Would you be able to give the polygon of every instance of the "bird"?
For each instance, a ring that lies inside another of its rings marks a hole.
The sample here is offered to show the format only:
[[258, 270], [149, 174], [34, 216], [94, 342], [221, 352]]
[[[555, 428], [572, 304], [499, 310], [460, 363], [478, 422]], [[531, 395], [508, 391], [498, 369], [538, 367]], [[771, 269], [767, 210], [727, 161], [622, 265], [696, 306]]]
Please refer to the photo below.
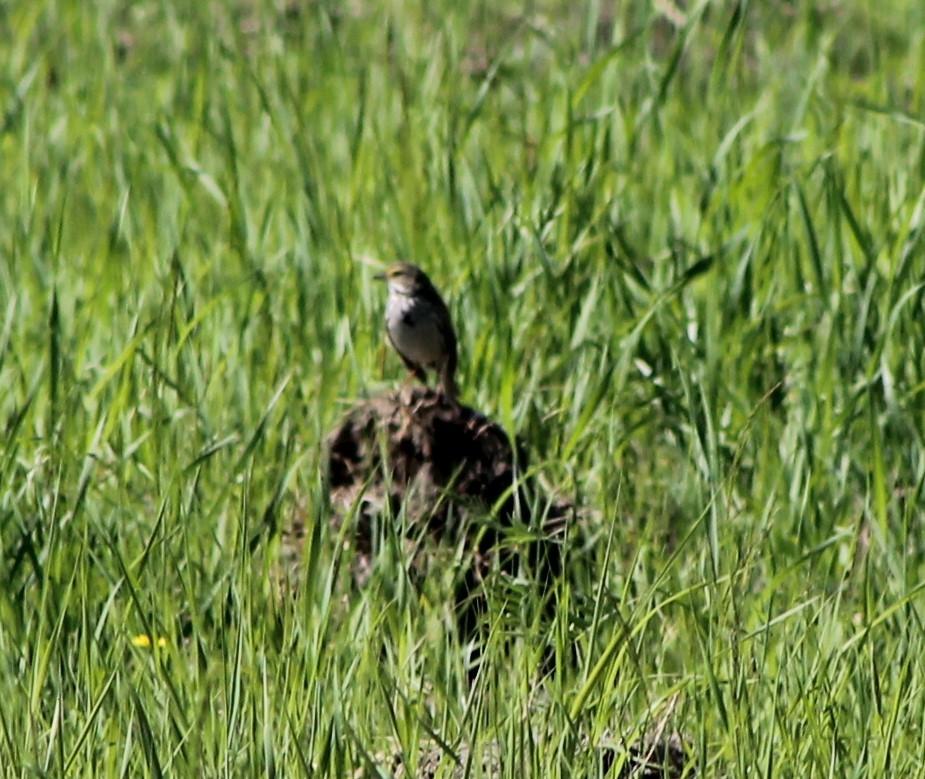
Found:
[[449, 311], [443, 299], [425, 272], [416, 265], [406, 262], [399, 262], [392, 265], [382, 274], [375, 276], [377, 280], [387, 282], [389, 295], [385, 315], [386, 330], [389, 340], [412, 375], [426, 385], [428, 368], [438, 374], [438, 391], [454, 402], [458, 395], [455, 373], [457, 366], [457, 341]]

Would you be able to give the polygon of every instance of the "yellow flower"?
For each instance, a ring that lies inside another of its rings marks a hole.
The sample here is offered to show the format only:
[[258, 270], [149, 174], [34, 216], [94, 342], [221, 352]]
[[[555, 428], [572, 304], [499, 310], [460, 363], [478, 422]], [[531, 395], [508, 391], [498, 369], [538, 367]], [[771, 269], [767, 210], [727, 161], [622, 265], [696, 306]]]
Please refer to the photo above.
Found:
[[[150, 648], [152, 645], [152, 641], [150, 636], [143, 634], [135, 635], [131, 640], [131, 642], [134, 646], [142, 648]], [[156, 646], [160, 648], [166, 648], [168, 645], [168, 639], [162, 636], [157, 638], [156, 642]]]

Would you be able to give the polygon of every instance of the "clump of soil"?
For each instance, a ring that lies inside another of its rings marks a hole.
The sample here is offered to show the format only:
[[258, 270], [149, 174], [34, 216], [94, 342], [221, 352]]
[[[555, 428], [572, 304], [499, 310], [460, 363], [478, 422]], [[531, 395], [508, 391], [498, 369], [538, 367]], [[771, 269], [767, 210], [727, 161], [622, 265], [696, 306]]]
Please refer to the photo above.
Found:
[[[463, 586], [470, 596], [494, 561], [509, 570], [525, 560], [542, 580], [548, 581], [558, 574], [560, 562], [557, 536], [570, 512], [567, 506], [539, 496], [535, 483], [523, 476], [527, 468], [525, 453], [514, 447], [500, 426], [474, 409], [452, 401], [430, 389], [416, 388], [398, 393], [375, 397], [354, 407], [328, 439], [328, 486], [336, 527], [349, 520], [353, 525], [349, 534], [357, 553], [354, 573], [361, 584], [368, 575], [375, 553], [375, 525], [382, 517], [398, 517], [403, 509], [406, 535], [419, 539], [425, 536], [438, 543], [462, 544], [474, 559]], [[527, 556], [521, 558], [507, 546], [503, 561], [496, 558], [498, 536], [513, 521], [537, 528], [536, 540], [519, 551]], [[542, 512], [542, 516], [531, 516], [532, 511]]]
[[[696, 775], [692, 756], [686, 748], [684, 741], [679, 733], [673, 732], [666, 736], [660, 733], [647, 733], [641, 741], [631, 746], [629, 758], [620, 771], [619, 779], [674, 779], [687, 776], [692, 777]], [[613, 750], [603, 749], [601, 753], [605, 774], [610, 771], [616, 759]]]

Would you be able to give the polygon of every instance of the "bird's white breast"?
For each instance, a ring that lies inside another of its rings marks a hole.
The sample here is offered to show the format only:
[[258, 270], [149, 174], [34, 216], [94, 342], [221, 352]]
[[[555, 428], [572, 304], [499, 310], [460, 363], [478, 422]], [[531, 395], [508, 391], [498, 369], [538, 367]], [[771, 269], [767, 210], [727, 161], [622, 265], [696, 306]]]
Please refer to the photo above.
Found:
[[445, 348], [442, 334], [435, 317], [433, 308], [427, 303], [420, 303], [404, 295], [392, 294], [389, 298], [386, 310], [386, 322], [390, 338], [397, 349], [406, 359], [425, 367], [438, 366], [443, 360]]

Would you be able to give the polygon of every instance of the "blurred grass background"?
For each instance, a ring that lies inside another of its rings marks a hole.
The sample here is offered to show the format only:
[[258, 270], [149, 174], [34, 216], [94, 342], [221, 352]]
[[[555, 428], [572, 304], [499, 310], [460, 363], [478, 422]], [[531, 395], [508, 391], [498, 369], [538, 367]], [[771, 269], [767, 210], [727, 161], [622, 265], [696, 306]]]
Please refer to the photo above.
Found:
[[[925, 368], [925, 8], [918, 2], [533, 2], [511, 7], [482, 2], [46, 2], [0, 3], [0, 236], [0, 697], [0, 765], [7, 776], [391, 776], [385, 753], [399, 753], [412, 773], [424, 744], [466, 745], [468, 776], [603, 776], [596, 745], [609, 738], [619, 751], [663, 719], [684, 735], [700, 776], [925, 776], [922, 505]], [[322, 492], [323, 438], [353, 401], [396, 384], [404, 373], [382, 338], [384, 295], [364, 257], [410, 259], [424, 266], [450, 302], [460, 340], [462, 396], [522, 438], [549, 488], [576, 501], [585, 543], [569, 549], [555, 619], [545, 621], [536, 588], [492, 590], [482, 668], [471, 688], [447, 602], [415, 593], [399, 558], [385, 556], [363, 592], [350, 591]], [[298, 596], [280, 598], [273, 578], [281, 530], [297, 515], [309, 526]], [[168, 637], [166, 648], [133, 646], [136, 635]], [[538, 669], [548, 646], [558, 660], [545, 678]], [[489, 771], [476, 756], [492, 749], [500, 755]]]

